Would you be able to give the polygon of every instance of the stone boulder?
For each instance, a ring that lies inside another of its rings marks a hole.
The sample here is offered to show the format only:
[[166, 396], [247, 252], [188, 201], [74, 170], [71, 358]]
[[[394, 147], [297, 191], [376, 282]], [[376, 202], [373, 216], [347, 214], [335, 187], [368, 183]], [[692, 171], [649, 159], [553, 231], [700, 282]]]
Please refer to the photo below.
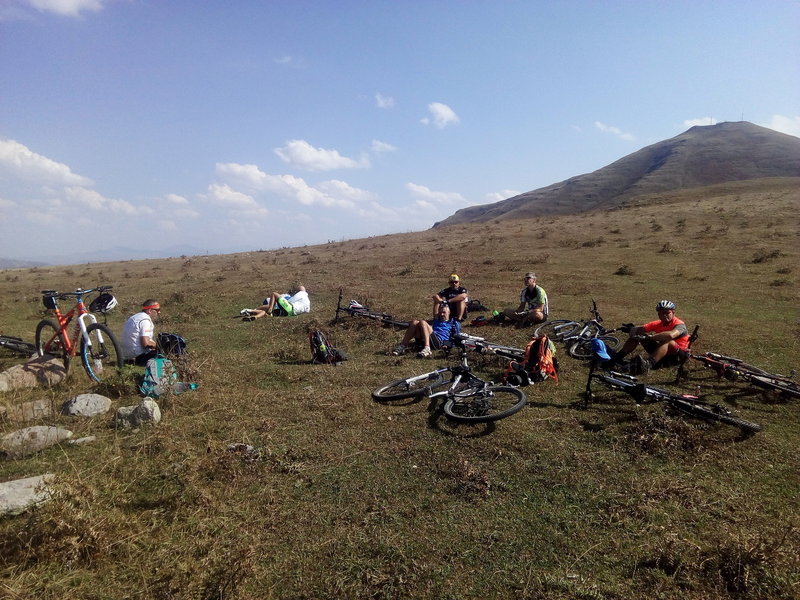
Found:
[[0, 374], [0, 393], [20, 389], [42, 386], [47, 387], [53, 386], [65, 380], [67, 374], [62, 361], [52, 357], [36, 357], [22, 364], [13, 366]]
[[0, 406], [0, 416], [14, 422], [22, 422], [38, 420], [51, 416], [52, 412], [51, 405], [49, 400], [35, 400], [18, 404], [6, 406]]
[[98, 394], [88, 393], [86, 394], [80, 394], [69, 399], [64, 402], [61, 408], [61, 413], [65, 415], [76, 416], [91, 417], [104, 414], [110, 410], [112, 404], [111, 400], [104, 396]]
[[54, 477], [53, 473], [0, 483], [0, 515], [12, 515], [21, 513], [30, 507], [49, 500], [51, 493], [47, 485]]
[[0, 437], [0, 453], [12, 459], [25, 457], [67, 440], [73, 436], [71, 431], [57, 427], [45, 426], [34, 426], [12, 432]]
[[161, 412], [157, 403], [151, 398], [144, 398], [138, 405], [134, 406], [121, 407], [117, 410], [115, 418], [115, 424], [117, 428], [133, 428], [145, 424], [158, 424], [161, 420]]

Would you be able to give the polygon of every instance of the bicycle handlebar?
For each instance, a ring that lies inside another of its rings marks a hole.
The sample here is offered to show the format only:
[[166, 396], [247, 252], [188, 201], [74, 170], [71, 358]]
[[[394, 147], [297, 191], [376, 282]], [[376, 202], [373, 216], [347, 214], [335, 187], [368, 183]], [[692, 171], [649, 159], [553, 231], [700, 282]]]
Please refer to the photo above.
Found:
[[55, 290], [42, 290], [41, 294], [45, 296], [62, 298], [71, 297], [79, 297], [97, 291], [101, 293], [111, 291], [114, 287], [106, 285], [104, 286], [99, 286], [94, 288], [84, 289], [79, 288], [73, 292], [59, 292]]

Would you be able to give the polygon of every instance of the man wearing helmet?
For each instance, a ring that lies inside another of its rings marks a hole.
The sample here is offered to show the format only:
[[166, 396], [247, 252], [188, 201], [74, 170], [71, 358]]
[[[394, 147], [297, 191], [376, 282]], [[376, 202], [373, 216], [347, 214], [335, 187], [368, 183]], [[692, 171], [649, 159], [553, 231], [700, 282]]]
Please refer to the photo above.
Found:
[[121, 346], [125, 360], [132, 360], [136, 365], [143, 366], [157, 354], [157, 345], [154, 330], [154, 320], [159, 316], [161, 311], [160, 305], [155, 299], [148, 299], [142, 303], [141, 311], [128, 318], [123, 327], [122, 334], [120, 340]]
[[647, 353], [648, 357], [637, 356], [631, 363], [632, 374], [646, 374], [650, 369], [676, 365], [685, 360], [689, 344], [689, 334], [685, 323], [675, 315], [676, 304], [668, 300], [661, 300], [656, 306], [658, 319], [630, 329], [628, 339], [620, 350], [612, 354], [612, 363], [618, 363], [640, 344]]
[[449, 286], [433, 296], [433, 317], [436, 318], [439, 312], [439, 305], [443, 302], [448, 303], [452, 317], [459, 321], [463, 321], [466, 317], [467, 313], [468, 293], [466, 289], [460, 283], [460, 279], [458, 275], [454, 273], [449, 277]]

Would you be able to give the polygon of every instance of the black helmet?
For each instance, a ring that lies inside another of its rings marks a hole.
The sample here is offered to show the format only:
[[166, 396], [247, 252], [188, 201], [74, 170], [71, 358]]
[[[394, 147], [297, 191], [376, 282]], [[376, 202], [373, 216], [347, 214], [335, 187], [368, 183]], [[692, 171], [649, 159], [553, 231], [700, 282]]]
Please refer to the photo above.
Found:
[[114, 296], [107, 292], [102, 293], [90, 303], [89, 308], [91, 312], [107, 313], [117, 306], [117, 302]]

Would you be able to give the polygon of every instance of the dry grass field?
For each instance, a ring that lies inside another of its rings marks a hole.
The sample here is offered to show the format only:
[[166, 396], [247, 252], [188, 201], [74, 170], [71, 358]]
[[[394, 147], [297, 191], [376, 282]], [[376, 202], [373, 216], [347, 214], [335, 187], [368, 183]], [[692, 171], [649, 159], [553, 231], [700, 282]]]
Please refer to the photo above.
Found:
[[[800, 362], [798, 294], [800, 184], [792, 179], [740, 183], [649, 198], [614, 211], [475, 225], [231, 255], [0, 271], [0, 332], [32, 340], [36, 324], [45, 315], [39, 291], [112, 284], [120, 305], [108, 320], [115, 330], [149, 295], [159, 298], [164, 308], [158, 329], [179, 333], [189, 340], [188, 374], [201, 384], [197, 391], [161, 399], [162, 424], [130, 432], [112, 429], [112, 414], [96, 419], [47, 418], [81, 436], [98, 436], [91, 446], [55, 448], [22, 460], [0, 462], [0, 480], [55, 472], [57, 493], [52, 501], [26, 514], [0, 520], [0, 598], [160, 599], [373, 598], [715, 599], [787, 599], [800, 597], [800, 467], [800, 405], [716, 378], [696, 365], [685, 385], [763, 425], [763, 432], [745, 438], [730, 428], [698, 425], [665, 414], [661, 405], [635, 406], [629, 398], [607, 390], [587, 409], [576, 408], [588, 367], [562, 354], [560, 380], [526, 388], [530, 406], [493, 426], [453, 426], [425, 401], [396, 406], [374, 403], [369, 391], [382, 384], [447, 362], [387, 355], [402, 334], [361, 318], [330, 324], [339, 293], [400, 317], [431, 317], [430, 297], [456, 271], [473, 296], [492, 308], [516, 305], [524, 272], [534, 270], [550, 296], [551, 318], [586, 318], [593, 298], [610, 326], [654, 319], [657, 300], [672, 298], [686, 323], [702, 325], [696, 349], [724, 352], [777, 372], [788, 372]], [[66, 385], [0, 395], [5, 406], [45, 397], [56, 407], [74, 393], [95, 390], [110, 396], [116, 407], [138, 402], [130, 381], [94, 388], [77, 363]], [[283, 291], [295, 280], [307, 285], [313, 312], [294, 319], [263, 319], [247, 324], [235, 318], [241, 308], [255, 306], [271, 290]], [[351, 358], [338, 367], [311, 365], [306, 330], [320, 325]], [[486, 326], [473, 332], [501, 343], [523, 347], [529, 331]], [[478, 355], [473, 364], [487, 378], [499, 376], [503, 362]], [[226, 448], [240, 442], [256, 446], [261, 457], [253, 461]], [[655, 371], [648, 380], [673, 389], [674, 372]], [[2, 434], [22, 425], [1, 421]], [[0, 355], [0, 368], [20, 361]]]

